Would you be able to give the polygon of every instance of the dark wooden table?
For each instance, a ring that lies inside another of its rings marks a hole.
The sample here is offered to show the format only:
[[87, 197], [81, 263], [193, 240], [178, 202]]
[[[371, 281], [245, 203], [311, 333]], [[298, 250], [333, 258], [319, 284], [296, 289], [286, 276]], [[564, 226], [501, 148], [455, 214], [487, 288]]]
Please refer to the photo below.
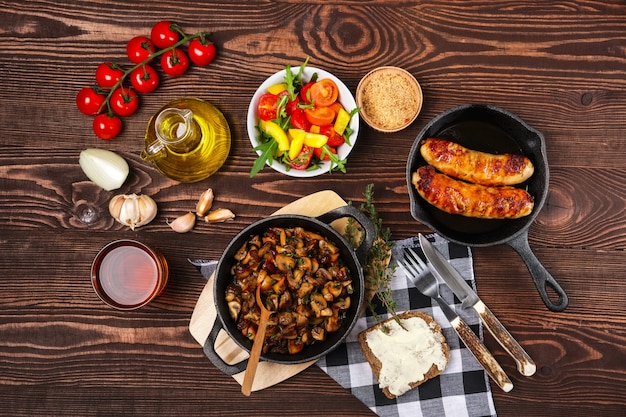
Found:
[[[515, 113], [545, 134], [550, 168], [549, 200], [530, 229], [530, 243], [537, 256], [567, 292], [571, 301], [565, 312], [551, 312], [544, 306], [520, 257], [508, 246], [474, 249], [475, 271], [480, 295], [539, 364], [537, 375], [527, 379], [518, 375], [512, 362], [488, 335], [485, 340], [513, 380], [516, 389], [507, 394], [492, 390], [499, 416], [618, 416], [626, 409], [626, 284], [626, 231], [624, 179], [626, 175], [626, 4], [622, 1], [350, 1], [340, 2], [260, 1], [180, 2], [28, 1], [3, 1], [0, 17], [0, 416], [332, 415], [369, 415], [369, 410], [315, 366], [281, 384], [244, 399], [236, 382], [212, 366], [188, 331], [189, 319], [205, 282], [186, 258], [217, 258], [237, 231], [296, 199], [320, 190], [333, 189], [347, 201], [362, 202], [365, 185], [374, 182], [377, 209], [397, 240], [429, 231], [410, 217], [405, 171], [406, 157], [417, 134], [429, 120], [446, 109], [468, 103], [491, 103]], [[264, 79], [289, 63], [295, 66], [309, 56], [311, 65], [333, 72], [354, 92], [361, 77], [376, 66], [395, 65], [409, 70], [420, 82], [426, 99], [420, 116], [406, 131], [384, 135], [364, 126], [345, 173], [295, 180], [267, 169], [252, 179], [248, 175], [254, 159], [244, 122], [251, 96]], [[108, 143], [93, 136], [90, 119], [77, 111], [74, 98], [81, 87], [92, 85], [95, 66], [108, 60], [125, 64], [125, 44], [132, 36], [148, 34], [152, 24], [163, 19], [175, 20], [189, 33], [209, 29], [218, 48], [218, 58], [207, 68], [194, 67], [181, 78], [164, 78], [156, 92], [143, 97], [138, 113], [126, 119], [122, 135]], [[182, 184], [165, 178], [139, 158], [147, 119], [165, 102], [185, 95], [209, 100], [225, 113], [234, 135], [230, 157], [219, 173], [200, 183]], [[90, 264], [100, 247], [120, 237], [137, 239], [160, 249], [170, 263], [171, 277], [164, 294], [149, 306], [134, 312], [119, 312], [104, 305], [93, 292], [89, 278]], [[86, 179], [77, 162], [80, 151], [95, 146], [118, 152], [131, 163], [131, 175], [120, 191], [107, 193]], [[201, 191], [213, 187], [220, 205], [233, 209], [236, 221], [211, 226], [202, 224], [186, 235], [173, 234], [165, 221], [193, 208]], [[107, 213], [108, 200], [117, 192], [149, 194], [159, 203], [159, 213], [154, 222], [133, 232], [113, 221]], [[95, 209], [96, 220], [86, 223], [79, 219], [85, 208]]]

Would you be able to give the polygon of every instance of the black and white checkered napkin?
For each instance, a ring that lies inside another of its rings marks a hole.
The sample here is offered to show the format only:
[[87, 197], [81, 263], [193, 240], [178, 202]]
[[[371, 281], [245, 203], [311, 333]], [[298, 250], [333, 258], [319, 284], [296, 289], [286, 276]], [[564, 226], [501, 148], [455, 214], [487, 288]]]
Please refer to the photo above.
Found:
[[[397, 267], [391, 283], [397, 313], [409, 310], [418, 310], [430, 315], [440, 324], [450, 350], [450, 358], [448, 366], [442, 374], [395, 399], [391, 400], [384, 396], [365, 358], [357, 339], [358, 333], [377, 323], [370, 312], [359, 320], [351, 333], [340, 347], [318, 361], [317, 365], [330, 376], [381, 417], [444, 417], [472, 417], [495, 416], [496, 414], [488, 377], [481, 366], [462, 343], [435, 301], [421, 294], [406, 277], [402, 269]], [[462, 275], [475, 290], [472, 255], [469, 248], [449, 242], [436, 234], [427, 237]], [[440, 285], [441, 295], [479, 336], [482, 341], [482, 325], [474, 311], [462, 310], [459, 301], [447, 286]], [[419, 241], [416, 237], [396, 242], [392, 260], [392, 265], [406, 247], [419, 248]], [[376, 310], [382, 319], [389, 317], [386, 310]]]
[[[487, 375], [479, 363], [461, 342], [435, 301], [421, 294], [407, 278], [401, 268], [397, 268], [391, 283], [397, 313], [409, 310], [419, 310], [432, 316], [440, 325], [450, 349], [450, 358], [448, 366], [442, 374], [395, 399], [391, 400], [384, 396], [361, 349], [357, 338], [359, 333], [376, 323], [370, 312], [361, 317], [343, 344], [316, 363], [319, 367], [381, 417], [470, 417], [497, 416]], [[437, 235], [430, 235], [429, 239], [462, 275], [475, 290], [472, 255], [469, 248], [449, 242]], [[441, 295], [483, 340], [482, 325], [474, 311], [462, 310], [459, 302], [447, 286], [440, 285]], [[417, 237], [396, 242], [391, 262], [392, 266], [405, 247], [419, 248], [419, 241]], [[216, 268], [217, 262], [205, 260], [190, 260], [200, 271], [207, 280]], [[390, 317], [384, 309], [378, 307], [377, 312], [382, 319]]]

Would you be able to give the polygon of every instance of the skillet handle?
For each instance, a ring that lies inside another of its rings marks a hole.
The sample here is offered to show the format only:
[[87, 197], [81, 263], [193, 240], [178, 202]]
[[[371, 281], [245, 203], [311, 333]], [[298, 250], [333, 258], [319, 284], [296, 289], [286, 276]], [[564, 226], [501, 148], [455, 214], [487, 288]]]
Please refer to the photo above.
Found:
[[203, 350], [208, 359], [220, 370], [227, 375], [232, 376], [245, 371], [248, 361], [247, 359], [234, 365], [227, 364], [217, 353], [214, 347], [219, 331], [222, 330], [222, 326], [218, 317], [214, 323], [210, 333], [205, 342], [203, 348]]
[[[568, 305], [568, 296], [558, 283], [539, 261], [532, 251], [528, 242], [528, 233], [523, 233], [507, 242], [521, 257], [525, 263], [530, 273], [542, 299], [547, 307], [552, 311], [558, 312], [565, 310]], [[548, 287], [552, 288], [558, 295], [558, 301], [554, 302], [550, 297], [547, 291]]]
[[373, 245], [376, 238], [376, 230], [374, 225], [368, 216], [356, 207], [351, 205], [344, 205], [346, 206], [341, 206], [317, 217], [317, 219], [327, 224], [331, 223], [335, 220], [346, 217], [351, 217], [359, 223], [363, 229], [364, 233], [364, 238], [360, 246], [355, 251], [357, 257], [362, 266], [366, 264], [368, 254]]

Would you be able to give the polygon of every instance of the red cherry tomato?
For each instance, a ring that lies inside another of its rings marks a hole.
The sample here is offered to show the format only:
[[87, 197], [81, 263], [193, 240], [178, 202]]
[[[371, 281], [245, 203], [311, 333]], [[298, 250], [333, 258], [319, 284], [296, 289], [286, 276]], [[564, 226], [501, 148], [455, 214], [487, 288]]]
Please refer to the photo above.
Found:
[[[292, 115], [294, 111], [298, 108], [298, 100], [297, 98], [293, 100], [288, 99], [287, 103], [285, 107], [285, 110], [288, 115]], [[285, 96], [289, 96], [290, 95], [289, 91], [285, 90], [278, 94], [279, 97]]]
[[[316, 157], [320, 160], [330, 160], [330, 155], [329, 157], [328, 152], [325, 152], [325, 148], [314, 148], [314, 153]], [[337, 154], [337, 152], [335, 148], [330, 146], [325, 147], [333, 154]], [[324, 154], [323, 156], [322, 158], [322, 154]]]
[[260, 119], [265, 121], [277, 119], [277, 114], [278, 96], [274, 94], [269, 93], [265, 93], [259, 97], [257, 108], [258, 114]]
[[130, 80], [135, 90], [141, 93], [145, 94], [149, 93], [153, 91], [158, 87], [159, 83], [159, 77], [157, 72], [152, 66], [148, 65], [144, 65], [133, 70], [130, 75]]
[[189, 57], [194, 64], [201, 66], [205, 66], [211, 63], [215, 57], [216, 53], [216, 48], [214, 44], [204, 38], [196, 38], [189, 43], [188, 50]]
[[130, 88], [126, 89], [122, 87], [115, 90], [111, 95], [109, 103], [112, 110], [117, 114], [121, 116], [129, 116], [135, 113], [138, 107], [139, 103], [139, 98], [136, 92]]
[[120, 79], [124, 74], [124, 72], [118, 65], [108, 62], [100, 64], [96, 69], [95, 74], [96, 81], [99, 86], [105, 88], [110, 88], [117, 84]]
[[131, 62], [137, 64], [141, 63], [145, 61], [146, 63], [151, 61], [150, 57], [155, 51], [155, 47], [152, 41], [148, 38], [144, 36], [136, 36], [130, 40], [127, 44], [126, 49], [127, 56]]
[[95, 115], [101, 112], [100, 110], [106, 99], [104, 95], [100, 94], [94, 89], [90, 87], [83, 87], [78, 93], [76, 97], [76, 104], [80, 112], [86, 115], [91, 116]]
[[150, 37], [154, 45], [160, 49], [164, 49], [172, 46], [179, 41], [179, 32], [176, 31], [177, 25], [176, 25], [169, 21], [164, 20], [157, 23], [152, 27]]
[[303, 101], [307, 104], [311, 104], [311, 100], [309, 92], [309, 90], [314, 83], [315, 85], [315, 82], [311, 82], [304, 84], [300, 90], [299, 94], [302, 101]]
[[344, 137], [338, 134], [335, 130], [333, 125], [326, 125], [321, 127], [320, 133], [328, 137], [327, 145], [331, 147], [335, 147], [339, 146], [345, 142]]
[[93, 128], [95, 135], [104, 140], [110, 140], [118, 136], [121, 131], [122, 127], [121, 119], [117, 116], [110, 116], [106, 114], [100, 114], [95, 117], [93, 123]]
[[311, 126], [310, 122], [307, 119], [303, 108], [297, 108], [291, 115], [291, 123], [294, 128], [304, 130], [308, 132], [310, 130]]
[[189, 66], [189, 59], [185, 53], [179, 48], [175, 48], [165, 53], [161, 56], [161, 64], [163, 71], [167, 74], [171, 76], [179, 76], [185, 73]]
[[298, 170], [306, 170], [309, 166], [311, 162], [313, 155], [313, 149], [306, 145], [304, 145], [299, 155], [294, 159], [289, 162], [290, 168]]

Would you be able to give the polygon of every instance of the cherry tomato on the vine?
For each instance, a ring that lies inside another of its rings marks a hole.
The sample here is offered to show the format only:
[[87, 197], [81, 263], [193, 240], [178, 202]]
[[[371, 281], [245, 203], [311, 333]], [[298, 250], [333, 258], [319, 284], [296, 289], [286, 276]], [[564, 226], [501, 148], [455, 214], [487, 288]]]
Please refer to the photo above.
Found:
[[110, 88], [114, 86], [124, 75], [124, 71], [117, 65], [110, 62], [100, 64], [96, 69], [95, 74], [96, 81], [99, 86], [105, 88]]
[[110, 140], [118, 136], [121, 131], [122, 127], [122, 122], [120, 118], [116, 115], [111, 116], [105, 113], [97, 115], [94, 119], [93, 124], [93, 130], [96, 135], [100, 138], [104, 140]]
[[76, 104], [80, 112], [86, 115], [91, 116], [95, 115], [100, 113], [100, 109], [104, 103], [107, 98], [103, 95], [98, 93], [94, 88], [88, 87], [83, 87], [78, 93], [76, 97]]
[[148, 65], [144, 65], [137, 68], [131, 72], [130, 76], [130, 80], [135, 90], [141, 93], [145, 94], [149, 93], [153, 91], [158, 87], [159, 83], [159, 77], [156, 71], [152, 66]]
[[188, 49], [189, 57], [194, 64], [201, 66], [205, 66], [211, 63], [215, 57], [216, 53], [216, 48], [214, 44], [206, 39], [202, 37], [193, 39], [189, 44]]
[[127, 44], [126, 49], [127, 55], [129, 59], [132, 63], [138, 64], [148, 59], [156, 50], [154, 45], [152, 41], [148, 38], [144, 36], [136, 36], [130, 40]]
[[175, 29], [177, 26], [171, 22], [166, 20], [156, 23], [152, 28], [150, 37], [154, 45], [160, 49], [164, 49], [172, 46], [179, 41], [179, 33]]
[[129, 116], [135, 113], [138, 107], [139, 103], [139, 98], [136, 92], [130, 88], [125, 89], [122, 87], [115, 90], [111, 95], [109, 103], [112, 110], [117, 114], [121, 116]]
[[163, 71], [167, 74], [171, 76], [179, 76], [185, 73], [189, 66], [189, 59], [186, 54], [182, 50], [178, 48], [173, 49], [168, 51], [161, 56], [161, 64]]

